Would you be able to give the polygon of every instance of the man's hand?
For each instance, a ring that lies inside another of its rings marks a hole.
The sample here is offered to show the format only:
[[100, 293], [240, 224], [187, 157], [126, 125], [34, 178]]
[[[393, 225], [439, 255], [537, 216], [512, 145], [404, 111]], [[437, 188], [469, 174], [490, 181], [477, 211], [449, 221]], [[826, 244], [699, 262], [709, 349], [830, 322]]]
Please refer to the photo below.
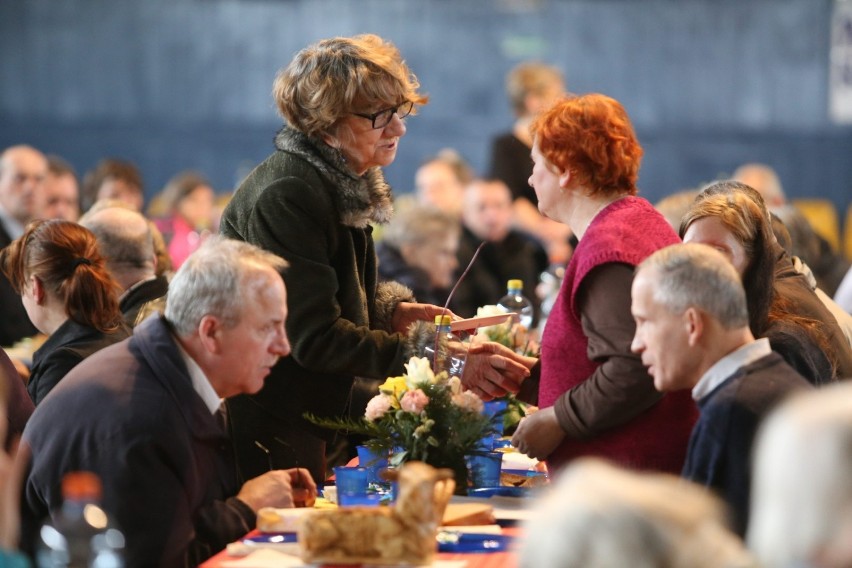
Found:
[[459, 319], [449, 309], [445, 310], [442, 307], [430, 304], [425, 304], [404, 302], [400, 302], [397, 306], [394, 312], [391, 323], [392, 329], [396, 332], [405, 333], [410, 325], [418, 321], [423, 321], [434, 322], [435, 316], [444, 315], [448, 315], [455, 319]]
[[554, 408], [549, 407], [527, 415], [521, 420], [515, 433], [512, 438], [512, 443], [520, 452], [537, 459], [544, 460], [558, 447], [565, 437], [565, 433], [558, 422]]
[[512, 393], [517, 393], [523, 380], [527, 378], [530, 373], [527, 359], [535, 360], [517, 355], [509, 349], [499, 344], [490, 342], [472, 344], [469, 348], [462, 379], [464, 386], [486, 401]]
[[264, 507], [289, 508], [294, 507], [293, 486], [307, 488], [308, 494], [315, 498], [317, 489], [314, 482], [306, 469], [302, 468], [293, 468], [286, 470], [273, 470], [247, 481], [242, 487], [236, 497], [245, 503], [255, 512]]

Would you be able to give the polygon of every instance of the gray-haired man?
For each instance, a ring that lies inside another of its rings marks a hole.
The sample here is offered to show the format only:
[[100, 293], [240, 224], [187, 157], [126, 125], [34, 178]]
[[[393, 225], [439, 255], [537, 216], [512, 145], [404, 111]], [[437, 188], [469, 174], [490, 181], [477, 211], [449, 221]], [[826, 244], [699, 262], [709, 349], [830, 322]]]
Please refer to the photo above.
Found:
[[732, 508], [734, 529], [742, 535], [747, 525], [749, 496], [751, 447], [759, 422], [775, 404], [792, 390], [810, 388], [810, 384], [771, 349], [767, 339], [755, 339], [749, 328], [745, 296], [738, 273], [724, 256], [706, 245], [680, 244], [657, 251], [639, 266], [632, 288], [632, 312], [637, 325], [632, 350], [640, 354], [658, 391], [690, 389], [700, 408], [700, 417], [693, 429], [682, 476], [717, 490]]
[[286, 292], [279, 272], [286, 264], [283, 259], [246, 243], [212, 238], [184, 263], [172, 281], [165, 315], [150, 318], [137, 327], [133, 337], [97, 353], [69, 373], [33, 415], [25, 430], [24, 441], [32, 450], [31, 471], [24, 488], [23, 517], [24, 546], [31, 544], [37, 524], [61, 503], [60, 481], [68, 471], [89, 470], [102, 478], [104, 508], [115, 516], [127, 539], [126, 566], [194, 566], [255, 526], [257, 509], [264, 506], [283, 507], [293, 505], [290, 482], [299, 482], [315, 493], [315, 485], [305, 470], [272, 471], [238, 486], [230, 443], [216, 414], [224, 397], [259, 391], [272, 366], [291, 351], [284, 328], [287, 313]]

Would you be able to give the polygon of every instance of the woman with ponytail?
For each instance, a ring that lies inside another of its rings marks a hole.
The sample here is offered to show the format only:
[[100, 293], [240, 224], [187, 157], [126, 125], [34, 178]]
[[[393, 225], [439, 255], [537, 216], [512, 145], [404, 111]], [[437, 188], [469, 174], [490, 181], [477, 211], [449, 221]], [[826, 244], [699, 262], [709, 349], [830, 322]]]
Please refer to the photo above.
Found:
[[118, 285], [107, 271], [93, 234], [79, 224], [58, 220], [41, 220], [30, 223], [23, 235], [0, 252], [0, 267], [22, 298], [24, 306], [33, 324], [49, 338], [35, 353], [27, 389], [36, 406], [70, 370], [89, 355], [128, 336], [130, 331], [124, 326], [118, 306]]

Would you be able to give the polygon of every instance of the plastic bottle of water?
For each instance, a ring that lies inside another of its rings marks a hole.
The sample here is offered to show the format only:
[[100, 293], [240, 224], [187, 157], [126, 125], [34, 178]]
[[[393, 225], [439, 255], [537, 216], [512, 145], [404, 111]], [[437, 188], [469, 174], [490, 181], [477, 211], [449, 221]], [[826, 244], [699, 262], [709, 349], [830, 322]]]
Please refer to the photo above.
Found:
[[123, 534], [116, 528], [99, 504], [101, 497], [101, 486], [99, 478], [90, 472], [72, 472], [65, 475], [62, 482], [63, 504], [59, 511], [41, 527], [36, 553], [36, 567], [43, 568], [119, 568], [124, 567], [123, 552], [125, 542]]
[[[464, 366], [464, 359], [453, 356], [439, 351], [437, 362], [435, 362], [434, 351], [435, 345], [429, 345], [425, 347], [426, 356], [432, 363], [434, 373], [446, 370], [449, 376], [461, 376]], [[439, 344], [459, 344], [461, 340], [451, 329], [452, 318], [448, 315], [439, 316], [435, 316], [436, 333]]]
[[509, 313], [517, 313], [520, 319], [519, 322], [528, 330], [532, 330], [533, 312], [533, 306], [531, 301], [522, 294], [523, 285], [523, 281], [519, 279], [513, 279], [508, 281], [507, 286], [507, 294], [497, 302], [498, 307]]

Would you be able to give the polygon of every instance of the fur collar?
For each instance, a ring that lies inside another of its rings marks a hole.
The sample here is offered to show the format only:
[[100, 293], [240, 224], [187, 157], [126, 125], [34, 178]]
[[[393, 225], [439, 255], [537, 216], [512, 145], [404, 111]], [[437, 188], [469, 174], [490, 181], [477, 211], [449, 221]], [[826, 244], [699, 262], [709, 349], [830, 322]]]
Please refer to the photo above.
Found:
[[308, 136], [294, 129], [285, 126], [280, 130], [275, 139], [276, 149], [296, 155], [305, 160], [317, 169], [321, 176], [337, 189], [332, 196], [338, 210], [341, 224], [356, 228], [364, 228], [371, 222], [382, 224], [389, 222], [393, 212], [391, 187], [385, 182], [382, 172], [378, 167], [370, 168], [361, 178], [350, 171], [341, 153], [320, 140]]

